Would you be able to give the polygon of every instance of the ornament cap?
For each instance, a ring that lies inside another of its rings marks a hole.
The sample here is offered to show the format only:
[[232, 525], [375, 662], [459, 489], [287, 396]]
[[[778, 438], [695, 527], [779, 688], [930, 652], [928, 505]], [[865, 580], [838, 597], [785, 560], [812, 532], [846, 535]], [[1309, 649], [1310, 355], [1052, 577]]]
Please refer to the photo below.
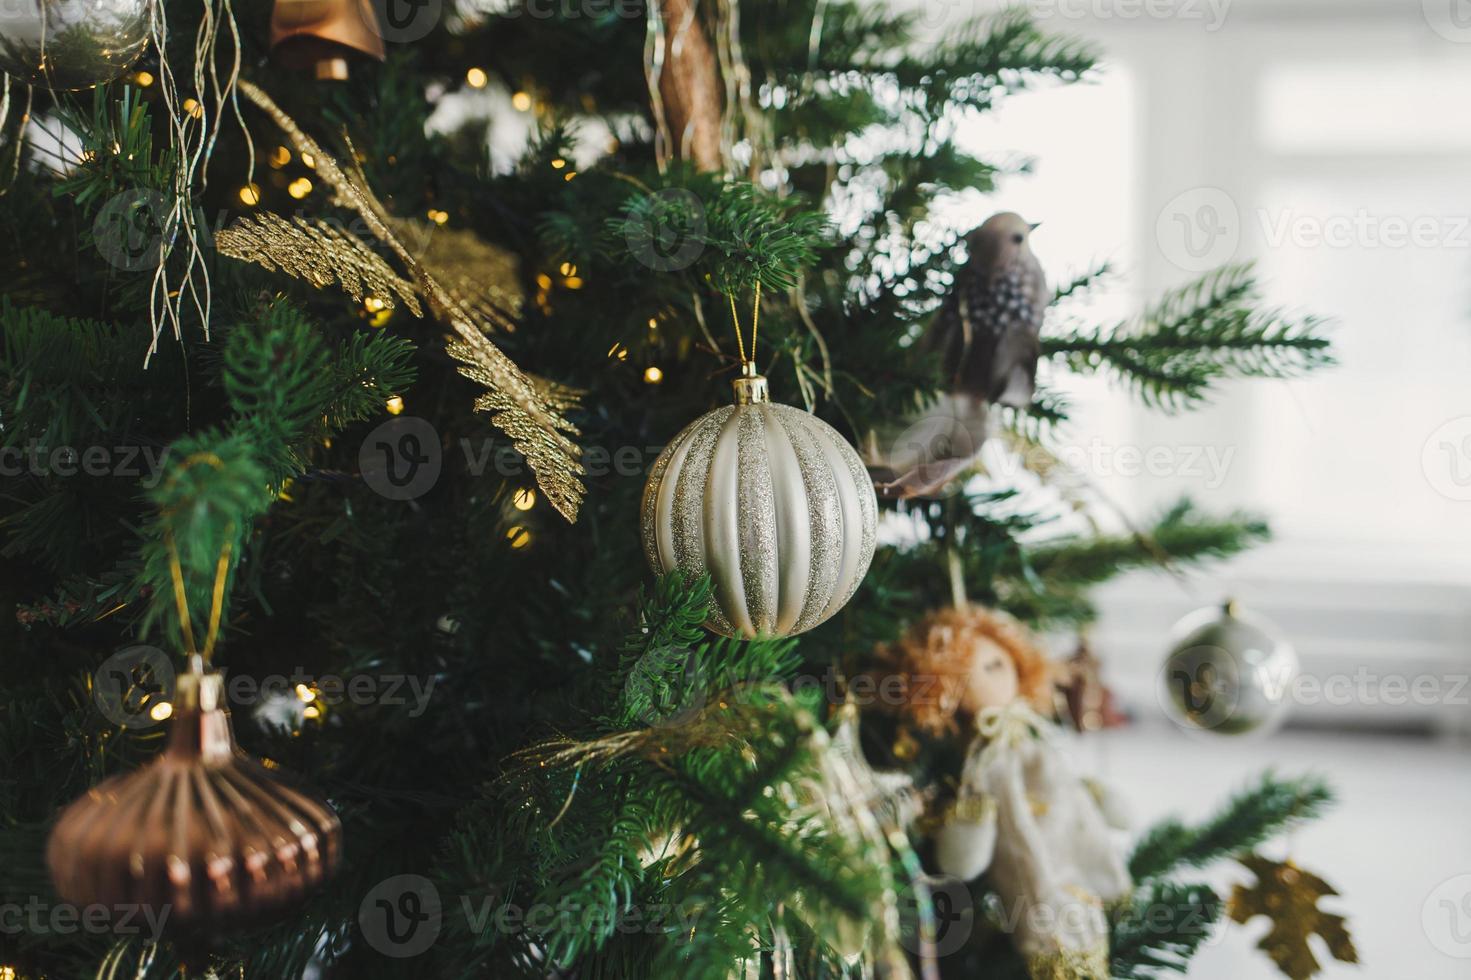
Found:
[[751, 375], [738, 378], [732, 382], [736, 404], [741, 405], [761, 404], [770, 402], [769, 389], [767, 379], [759, 375]]
[[226, 703], [223, 675], [217, 672], [188, 672], [177, 678], [174, 695], [174, 717], [171, 725], [168, 752], [175, 755], [198, 758], [206, 764], [216, 764], [229, 761], [236, 756], [236, 748]]
[[320, 81], [347, 81], [350, 77], [350, 67], [346, 58], [340, 57], [329, 57], [317, 61], [314, 67], [315, 78]]

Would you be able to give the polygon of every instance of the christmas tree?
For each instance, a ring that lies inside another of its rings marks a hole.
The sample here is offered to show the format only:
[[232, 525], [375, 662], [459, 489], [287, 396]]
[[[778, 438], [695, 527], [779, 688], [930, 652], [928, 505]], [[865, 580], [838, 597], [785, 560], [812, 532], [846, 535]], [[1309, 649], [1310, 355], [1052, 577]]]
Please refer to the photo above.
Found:
[[[856, 446], [872, 446], [923, 417], [947, 388], [940, 356], [921, 341], [970, 258], [964, 237], [932, 216], [953, 195], [991, 192], [1011, 170], [956, 145], [956, 122], [1029, 88], [1088, 78], [1096, 52], [1006, 13], [923, 43], [909, 14], [847, 1], [431, 4], [422, 31], [377, 21], [387, 60], [356, 59], [346, 80], [278, 68], [293, 48], [264, 7], [164, 0], [148, 22], [162, 44], [93, 93], [6, 81], [0, 370], [6, 683], [0, 703], [0, 907], [19, 911], [0, 932], [0, 976], [549, 977], [1025, 975], [1003, 935], [979, 921], [961, 949], [946, 949], [945, 919], [919, 836], [880, 806], [884, 774], [854, 747], [851, 678], [921, 613], [961, 598], [1054, 630], [1089, 621], [1088, 588], [1135, 566], [1220, 560], [1268, 536], [1262, 519], [1180, 505], [1128, 535], [1054, 533], [1020, 487], [882, 502], [882, 514], [913, 532], [880, 544], [865, 578], [842, 610], [799, 638], [718, 636], [704, 628], [716, 581], [649, 572], [639, 531], [643, 486], [660, 450], [695, 418], [724, 404], [748, 357], [780, 401], [814, 412]], [[57, 813], [109, 776], [140, 771], [162, 752], [176, 677], [205, 646], [225, 675], [241, 749], [325, 796], [343, 823], [334, 876], [287, 912], [203, 931], [70, 917], [45, 860]], [[1092, 323], [1079, 299], [1109, 279], [1104, 267], [1054, 274], [1036, 391], [1027, 405], [992, 407], [988, 436], [1047, 476], [1070, 411], [1058, 382], [1069, 374], [1106, 374], [1157, 411], [1188, 410], [1231, 379], [1289, 377], [1330, 361], [1318, 322], [1264, 306], [1251, 268], [1222, 268], [1120, 323]], [[1225, 918], [1225, 900], [1189, 872], [1250, 849], [1329, 802], [1319, 783], [1266, 777], [1200, 827], [1171, 823], [1146, 832], [1129, 861], [1135, 892], [1110, 912], [1114, 977], [1177, 973]], [[329, 76], [354, 52], [296, 47]]]

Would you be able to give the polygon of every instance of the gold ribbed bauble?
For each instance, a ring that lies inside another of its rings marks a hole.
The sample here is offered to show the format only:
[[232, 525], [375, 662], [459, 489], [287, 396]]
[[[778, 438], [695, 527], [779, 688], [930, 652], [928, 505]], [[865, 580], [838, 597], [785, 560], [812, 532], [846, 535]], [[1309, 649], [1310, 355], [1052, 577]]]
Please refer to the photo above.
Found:
[[646, 556], [656, 573], [680, 569], [688, 580], [710, 574], [713, 584], [708, 627], [728, 636], [790, 636], [809, 630], [831, 617], [849, 601], [864, 577], [875, 551], [877, 498], [859, 455], [833, 428], [804, 410], [770, 402], [766, 379], [752, 374], [735, 381], [736, 404], [707, 413], [676, 436], [656, 461], [644, 490], [641, 523]]

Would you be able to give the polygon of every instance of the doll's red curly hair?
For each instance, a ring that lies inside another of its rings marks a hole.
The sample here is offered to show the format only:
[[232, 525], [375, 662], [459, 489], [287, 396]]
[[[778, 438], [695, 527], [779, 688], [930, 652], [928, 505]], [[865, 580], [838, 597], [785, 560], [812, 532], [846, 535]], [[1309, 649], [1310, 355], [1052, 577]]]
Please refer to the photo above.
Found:
[[1010, 656], [1017, 669], [1020, 695], [1044, 712], [1051, 709], [1053, 671], [1043, 651], [1029, 633], [1010, 616], [983, 607], [971, 606], [961, 609], [949, 608], [931, 612], [910, 627], [897, 643], [878, 646], [874, 674], [880, 689], [900, 695], [885, 699], [884, 708], [926, 733], [940, 737], [968, 730], [974, 721], [975, 708], [967, 703], [970, 672], [976, 641], [983, 638], [996, 644]]

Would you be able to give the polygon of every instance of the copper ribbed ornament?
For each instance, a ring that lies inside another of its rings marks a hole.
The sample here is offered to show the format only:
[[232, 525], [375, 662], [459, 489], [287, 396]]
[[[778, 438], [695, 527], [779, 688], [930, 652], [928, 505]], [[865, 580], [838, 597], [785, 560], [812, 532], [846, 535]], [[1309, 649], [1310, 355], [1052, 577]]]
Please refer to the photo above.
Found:
[[187, 935], [212, 936], [263, 920], [299, 901], [333, 872], [340, 854], [341, 824], [330, 806], [289, 787], [236, 747], [220, 674], [197, 670], [179, 677], [169, 743], [162, 755], [141, 769], [103, 782], [64, 810], [50, 838], [46, 857], [59, 896], [78, 905], [137, 906], [167, 910], [169, 927]]
[[384, 41], [371, 0], [276, 0], [272, 11], [270, 44], [273, 55], [281, 64], [293, 69], [312, 69], [320, 80], [340, 80], [348, 78], [351, 58], [363, 56], [381, 62], [387, 57]]
[[646, 556], [656, 572], [682, 571], [688, 579], [711, 575], [713, 586], [708, 627], [727, 636], [787, 636], [802, 633], [830, 618], [849, 601], [865, 575], [875, 550], [877, 515], [876, 495], [858, 453], [830, 426], [804, 410], [770, 402], [767, 382], [747, 363], [747, 374], [734, 382], [736, 404], [707, 413], [680, 433], [657, 459], [644, 490], [641, 523]]
[[0, 69], [24, 82], [60, 90], [83, 90], [116, 79], [139, 57], [147, 45], [151, 31], [152, 0], [13, 0], [0, 6]]

